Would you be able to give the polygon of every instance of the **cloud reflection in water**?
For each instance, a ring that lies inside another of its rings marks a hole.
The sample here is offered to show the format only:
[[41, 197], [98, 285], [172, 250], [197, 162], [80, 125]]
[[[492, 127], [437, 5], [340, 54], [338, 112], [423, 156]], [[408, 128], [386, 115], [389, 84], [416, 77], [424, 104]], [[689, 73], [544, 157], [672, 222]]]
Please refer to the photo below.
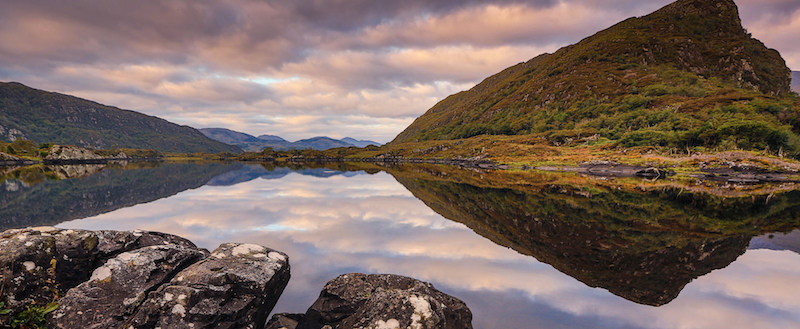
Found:
[[396, 273], [432, 282], [440, 289], [464, 300], [473, 310], [475, 328], [515, 327], [672, 328], [795, 328], [800, 326], [800, 284], [800, 255], [788, 251], [750, 250], [725, 269], [715, 271], [688, 284], [677, 299], [659, 308], [637, 304], [598, 288], [592, 288], [533, 258], [494, 244], [463, 225], [443, 218], [417, 199], [391, 176], [382, 172], [377, 174], [319, 177], [289, 173], [276, 179], [255, 179], [188, 190], [172, 197], [58, 225], [69, 228], [100, 229], [141, 229], [173, 233], [189, 238], [201, 247], [212, 249], [221, 243], [233, 241], [259, 243], [290, 254], [293, 277], [274, 311], [281, 312], [303, 312], [316, 298], [324, 283], [340, 274], [349, 272]]

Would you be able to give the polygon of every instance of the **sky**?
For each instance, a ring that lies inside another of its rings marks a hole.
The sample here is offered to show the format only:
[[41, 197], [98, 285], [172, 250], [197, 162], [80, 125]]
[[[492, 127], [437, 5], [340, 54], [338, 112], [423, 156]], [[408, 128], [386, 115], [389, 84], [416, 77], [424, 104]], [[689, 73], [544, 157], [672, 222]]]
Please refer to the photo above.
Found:
[[[255, 135], [270, 134], [293, 140], [323, 135], [339, 138], [347, 136], [387, 143], [427, 109], [450, 94], [469, 89], [483, 79], [507, 67], [576, 42], [625, 18], [644, 15], [672, 2], [668, 0], [410, 0], [402, 1], [390, 0], [160, 0], [138, 1], [112, 0], [4, 0], [0, 2], [0, 81], [17, 81], [38, 89], [60, 92], [151, 115], [196, 128], [223, 127]], [[800, 0], [737, 0], [744, 27], [769, 47], [779, 50], [790, 68], [800, 71]]]

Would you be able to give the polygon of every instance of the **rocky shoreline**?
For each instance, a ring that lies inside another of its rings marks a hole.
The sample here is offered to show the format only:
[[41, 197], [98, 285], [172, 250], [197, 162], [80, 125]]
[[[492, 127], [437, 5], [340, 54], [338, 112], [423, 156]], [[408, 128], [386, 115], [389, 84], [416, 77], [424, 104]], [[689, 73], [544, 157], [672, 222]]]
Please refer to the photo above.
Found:
[[267, 318], [290, 279], [289, 257], [282, 252], [254, 244], [227, 243], [210, 252], [181, 237], [162, 233], [138, 231], [87, 231], [40, 227], [8, 230], [0, 234], [0, 263], [3, 267], [0, 277], [0, 304], [6, 312], [0, 312], [0, 324], [11, 323], [15, 315], [33, 306], [54, 306], [42, 312], [48, 328], [266, 328], [274, 329], [283, 328], [471, 328], [472, 313], [462, 301], [436, 290], [431, 284], [406, 277], [388, 274], [370, 275], [355, 273], [342, 275], [328, 282], [315, 303], [303, 314], [277, 314], [267, 323]]
[[22, 158], [5, 153], [0, 152], [0, 166], [18, 166], [39, 164], [52, 165], [98, 164], [102, 164], [119, 161], [159, 161], [163, 158], [154, 158], [132, 157], [121, 151], [115, 155], [111, 156], [102, 156], [91, 150], [74, 146], [54, 145], [47, 150], [47, 154], [42, 160], [34, 160]]
[[[500, 170], [515, 169], [509, 165], [496, 162], [483, 156], [467, 158], [433, 158], [427, 159], [388, 155], [365, 158], [349, 158], [326, 156], [307, 156], [300, 155], [278, 160], [272, 157], [239, 158], [239, 157], [225, 158], [229, 160], [268, 162], [284, 161], [291, 163], [321, 163], [362, 162], [384, 164], [434, 164], [449, 165], [467, 169]], [[714, 168], [699, 167], [697, 172], [683, 175], [698, 179], [740, 185], [770, 183], [800, 183], [800, 172], [783, 170], [779, 171], [732, 165], [728, 167]], [[55, 145], [48, 152], [47, 157], [39, 161], [20, 158], [0, 152], [0, 166], [18, 166], [42, 163], [48, 165], [106, 164], [121, 161], [163, 161], [163, 158], [131, 158], [123, 152], [113, 156], [101, 156], [90, 150], [78, 147]], [[609, 161], [590, 161], [574, 166], [524, 166], [514, 168], [525, 170], [534, 170], [564, 172], [575, 172], [586, 175], [601, 177], [636, 177], [648, 179], [660, 179], [676, 176], [676, 172], [668, 168], [631, 165]]]
[[[581, 174], [598, 177], [635, 177], [647, 179], [663, 179], [678, 175], [674, 170], [664, 167], [630, 165], [611, 161], [592, 161], [573, 166], [522, 166], [517, 168], [523, 170], [536, 170], [556, 172], [575, 172]], [[698, 168], [699, 172], [686, 175], [696, 179], [740, 185], [772, 183], [800, 183], [800, 172], [790, 171], [780, 171], [731, 165], [727, 167], [717, 168]], [[435, 164], [450, 165], [468, 169], [501, 170], [513, 169], [510, 165], [498, 163], [486, 158], [477, 157], [473, 158], [458, 158], [450, 159], [444, 158], [426, 159], [384, 156], [380, 157], [364, 158], [311, 157], [295, 156], [285, 161], [295, 163], [324, 163], [347, 162], [362, 162], [386, 164]], [[271, 162], [275, 159], [258, 159], [258, 161]]]

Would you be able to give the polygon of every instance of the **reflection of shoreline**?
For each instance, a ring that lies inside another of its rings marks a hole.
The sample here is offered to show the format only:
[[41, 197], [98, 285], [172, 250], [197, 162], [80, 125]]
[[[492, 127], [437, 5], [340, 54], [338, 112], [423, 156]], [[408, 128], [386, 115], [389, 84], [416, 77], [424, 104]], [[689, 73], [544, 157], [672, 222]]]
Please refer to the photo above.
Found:
[[800, 230], [796, 230], [788, 233], [770, 233], [754, 237], [750, 242], [749, 249], [787, 250], [800, 254]]
[[[330, 278], [346, 272], [392, 273], [418, 277], [434, 283], [437, 288], [464, 300], [473, 311], [475, 328], [529, 328], [533, 324], [545, 328], [734, 328], [743, 326], [755, 328], [794, 328], [800, 319], [787, 319], [780, 314], [791, 314], [799, 305], [796, 299], [777, 292], [772, 288], [800, 279], [800, 259], [793, 254], [749, 250], [728, 268], [713, 272], [688, 284], [677, 299], [661, 307], [641, 305], [616, 296], [603, 289], [592, 288], [549, 265], [495, 244], [459, 223], [442, 218], [384, 172], [373, 176], [359, 175], [348, 180], [341, 176], [326, 179], [290, 174], [279, 180], [257, 179], [230, 187], [207, 187], [154, 202], [60, 225], [65, 228], [102, 229], [147, 229], [179, 234], [190, 238], [202, 247], [211, 248], [226, 241], [238, 241], [269, 245], [290, 255], [294, 275], [278, 305], [277, 312], [304, 312]], [[780, 291], [800, 292], [792, 285]], [[354, 170], [374, 170], [363, 167]]]
[[677, 190], [648, 191], [602, 190], [596, 186], [560, 185], [549, 182], [526, 184], [501, 182], [492, 187], [491, 179], [503, 179], [496, 176], [482, 175], [481, 187], [461, 182], [470, 181], [452, 171], [442, 172], [419, 170], [422, 168], [398, 167], [387, 170], [414, 195], [443, 217], [465, 224], [478, 234], [492, 241], [544, 262], [592, 287], [602, 287], [615, 294], [638, 303], [656, 306], [663, 305], [676, 298], [687, 283], [716, 269], [724, 268], [745, 252], [751, 235], [800, 227], [799, 219], [793, 216], [800, 204], [795, 191], [761, 198], [728, 199]]
[[15, 178], [8, 179], [0, 184], [7, 188], [0, 188], [0, 229], [32, 226], [53, 225], [69, 220], [89, 217], [121, 208], [156, 200], [173, 195], [185, 190], [201, 187], [214, 177], [226, 172], [240, 168], [241, 164], [210, 163], [206, 164], [168, 163], [149, 163], [135, 162], [124, 167], [104, 165], [58, 166], [54, 167], [34, 166], [20, 168]]
[[48, 165], [47, 168], [48, 169], [55, 173], [58, 179], [64, 179], [79, 178], [88, 176], [98, 172], [106, 168], [107, 164], [84, 164], [80, 165]]
[[[648, 305], [663, 305], [676, 298], [685, 285], [693, 279], [728, 265], [746, 250], [750, 236], [798, 227], [796, 192], [746, 198], [723, 198], [675, 189], [648, 190], [608, 188], [594, 180], [573, 176], [565, 183], [558, 175], [528, 173], [524, 176], [505, 173], [470, 171], [423, 165], [382, 167], [372, 164], [329, 164], [315, 167], [297, 166], [289, 167], [212, 162], [207, 164], [166, 163], [150, 168], [127, 170], [105, 166], [48, 167], [50, 172], [59, 178], [84, 177], [70, 182], [45, 181], [29, 186], [16, 186], [17, 192], [0, 192], [0, 219], [12, 218], [0, 224], [12, 227], [59, 223], [66, 220], [88, 217], [121, 208], [166, 197], [184, 190], [205, 185], [228, 186], [257, 179], [278, 179], [292, 173], [317, 177], [348, 176], [386, 171], [429, 207], [446, 218], [465, 224], [475, 232], [498, 245], [505, 246], [544, 262], [592, 287], [602, 287], [629, 300]], [[53, 205], [54, 209], [33, 206], [34, 202]], [[50, 200], [44, 193], [49, 193], [61, 199]]]

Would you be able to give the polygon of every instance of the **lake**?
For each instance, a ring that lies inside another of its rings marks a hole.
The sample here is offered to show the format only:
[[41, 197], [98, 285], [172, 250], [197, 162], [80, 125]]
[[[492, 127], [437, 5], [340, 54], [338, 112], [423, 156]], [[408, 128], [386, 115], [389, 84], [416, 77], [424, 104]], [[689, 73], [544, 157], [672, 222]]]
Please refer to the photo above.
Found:
[[794, 186], [722, 187], [695, 181], [648, 181], [631, 178], [610, 179], [559, 173], [463, 170], [448, 166], [418, 165], [336, 164], [300, 166], [233, 163], [136, 163], [124, 166], [89, 166], [35, 167], [0, 170], [0, 229], [45, 225], [79, 229], [150, 230], [180, 235], [205, 248], [213, 249], [223, 242], [252, 242], [280, 250], [290, 255], [292, 278], [274, 311], [301, 313], [314, 302], [324, 284], [338, 275], [352, 272], [400, 274], [431, 282], [439, 289], [464, 301], [472, 311], [474, 328], [800, 328], [800, 208], [800, 193]]

